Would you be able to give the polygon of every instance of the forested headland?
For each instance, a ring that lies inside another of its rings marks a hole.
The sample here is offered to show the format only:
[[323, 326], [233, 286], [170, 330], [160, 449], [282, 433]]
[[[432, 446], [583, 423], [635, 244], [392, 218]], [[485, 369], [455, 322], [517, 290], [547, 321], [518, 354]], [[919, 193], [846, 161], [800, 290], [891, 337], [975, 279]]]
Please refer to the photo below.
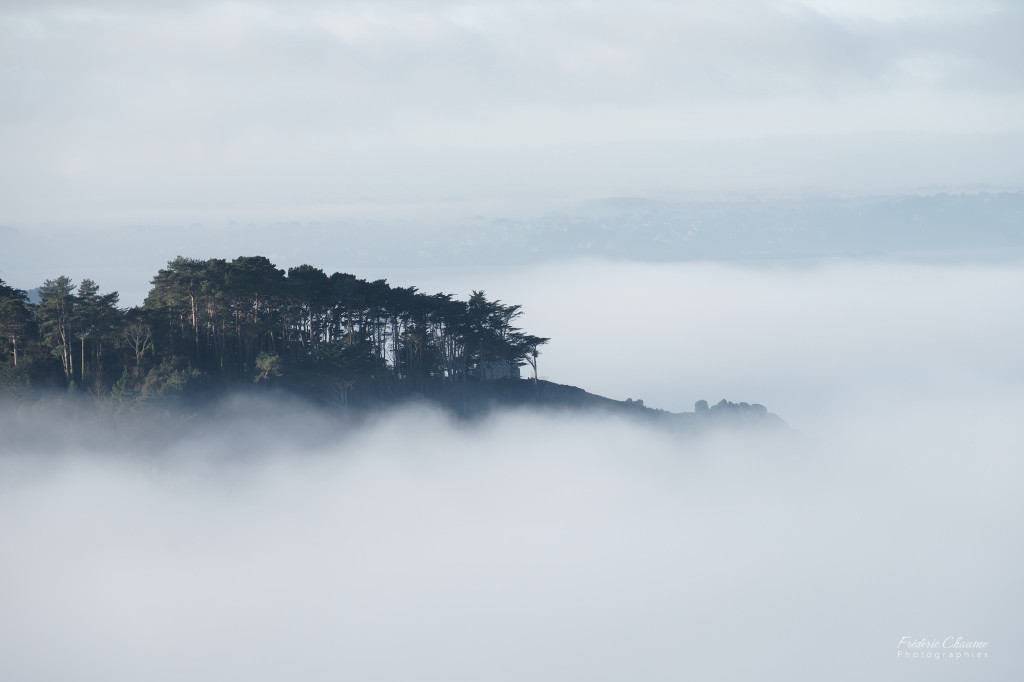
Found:
[[[594, 410], [642, 418], [688, 431], [718, 426], [781, 425], [782, 421], [758, 404], [697, 401], [694, 412], [672, 413], [645, 406], [642, 400], [615, 400], [540, 379], [537, 372], [540, 350], [550, 339], [525, 332], [519, 325], [523, 307], [488, 298], [483, 291], [474, 291], [465, 301], [446, 293], [426, 294], [413, 287], [394, 287], [382, 279], [370, 281], [345, 273], [328, 274], [308, 264], [282, 270], [264, 256], [250, 256], [232, 260], [176, 258], [157, 272], [143, 306], [121, 308], [117, 292], [103, 292], [92, 278], [75, 282], [63, 275], [46, 281], [30, 293], [0, 282], [0, 402], [33, 408], [57, 405], [90, 408], [73, 418], [79, 426], [126, 428], [125, 420], [95, 419], [99, 416], [174, 414], [180, 420], [202, 415], [215, 419], [219, 411], [203, 408], [234, 395], [295, 397], [336, 415], [351, 417], [410, 401], [425, 401], [461, 417], [483, 416], [495, 407]], [[49, 443], [42, 430], [7, 422], [19, 442]], [[157, 422], [132, 420], [135, 433], [158, 430]]]
[[33, 296], [0, 282], [0, 392], [19, 399], [62, 392], [107, 400], [124, 407], [166, 403], [242, 390], [287, 390], [329, 405], [352, 406], [393, 402], [410, 395], [430, 395], [446, 387], [520, 377], [520, 368], [528, 368], [536, 387], [539, 350], [549, 339], [527, 333], [516, 324], [523, 313], [521, 306], [488, 299], [483, 291], [476, 291], [465, 301], [444, 293], [426, 294], [413, 287], [396, 287], [383, 280], [368, 281], [346, 273], [329, 274], [308, 264], [282, 270], [264, 256], [246, 256], [232, 260], [176, 258], [153, 276], [151, 289], [142, 307], [121, 308], [117, 292], [104, 293], [92, 278], [75, 282], [63, 275], [44, 281]]

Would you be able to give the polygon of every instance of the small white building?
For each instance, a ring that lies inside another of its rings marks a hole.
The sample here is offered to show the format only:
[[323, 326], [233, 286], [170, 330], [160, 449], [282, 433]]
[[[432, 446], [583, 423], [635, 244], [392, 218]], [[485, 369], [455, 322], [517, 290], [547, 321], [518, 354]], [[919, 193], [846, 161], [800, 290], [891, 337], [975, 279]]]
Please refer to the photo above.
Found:
[[485, 381], [503, 379], [521, 379], [520, 366], [507, 362], [484, 361], [480, 363], [479, 368], [480, 378]]

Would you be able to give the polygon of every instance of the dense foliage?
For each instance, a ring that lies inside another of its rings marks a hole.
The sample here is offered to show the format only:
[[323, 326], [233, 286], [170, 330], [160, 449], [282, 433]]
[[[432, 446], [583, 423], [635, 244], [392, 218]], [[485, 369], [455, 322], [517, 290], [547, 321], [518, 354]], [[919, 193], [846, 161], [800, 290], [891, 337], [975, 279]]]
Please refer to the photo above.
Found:
[[389, 399], [450, 383], [519, 376], [519, 366], [531, 364], [535, 379], [538, 348], [549, 340], [524, 333], [516, 324], [522, 307], [489, 300], [478, 290], [465, 302], [449, 294], [422, 294], [414, 287], [391, 287], [385, 280], [367, 281], [345, 273], [328, 274], [307, 264], [282, 271], [266, 258], [257, 255], [232, 260], [175, 258], [156, 274], [143, 307], [119, 309], [117, 292], [102, 294], [90, 278], [76, 284], [64, 276], [45, 281], [38, 291], [38, 303], [32, 304], [25, 292], [0, 283], [0, 390], [14, 392], [53, 387], [108, 396], [125, 404], [231, 386], [275, 384], [342, 405], [354, 400]]

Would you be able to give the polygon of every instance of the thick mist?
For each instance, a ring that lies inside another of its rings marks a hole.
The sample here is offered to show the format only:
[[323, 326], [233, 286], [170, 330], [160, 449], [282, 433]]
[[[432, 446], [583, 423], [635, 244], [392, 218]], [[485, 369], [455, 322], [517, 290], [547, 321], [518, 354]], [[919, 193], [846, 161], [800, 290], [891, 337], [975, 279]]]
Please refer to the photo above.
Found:
[[394, 283], [468, 293], [471, 288], [486, 288], [489, 296], [524, 305], [524, 327], [553, 339], [540, 356], [540, 375], [618, 399], [641, 398], [651, 405], [675, 411], [691, 410], [695, 400], [724, 398], [763, 403], [803, 431], [850, 409], [879, 413], [907, 410], [920, 400], [939, 401], [955, 410], [1003, 403], [1024, 388], [1024, 361], [1018, 347], [1024, 331], [1024, 269], [1018, 265], [1003, 266], [915, 264], [882, 261], [820, 260], [785, 265], [647, 264], [606, 261], [580, 261], [489, 273], [481, 269], [438, 274], [410, 273]]
[[[554, 338], [541, 357], [541, 375], [619, 398], [644, 398], [648, 405], [681, 411], [699, 399], [762, 402], [794, 426], [793, 434], [716, 433], [690, 438], [607, 417], [514, 411], [466, 426], [422, 406], [386, 413], [361, 426], [343, 425], [298, 404], [235, 402], [217, 420], [179, 421], [159, 444], [133, 450], [113, 435], [79, 434], [46, 409], [3, 415], [2, 434], [46, 427], [63, 438], [62, 452], [42, 452], [5, 437], [0, 478], [0, 677], [6, 679], [193, 680], [354, 680], [1014, 679], [1024, 671], [1015, 646], [1021, 640], [1022, 506], [1020, 492], [1024, 397], [1019, 349], [1024, 271], [1017, 267], [916, 266], [876, 263], [835, 263], [796, 268], [657, 266], [585, 262], [518, 271], [480, 281], [479, 273], [427, 273], [422, 289], [486, 286], [489, 295], [525, 305], [527, 329]], [[897, 660], [902, 637], [986, 641], [986, 659]]]

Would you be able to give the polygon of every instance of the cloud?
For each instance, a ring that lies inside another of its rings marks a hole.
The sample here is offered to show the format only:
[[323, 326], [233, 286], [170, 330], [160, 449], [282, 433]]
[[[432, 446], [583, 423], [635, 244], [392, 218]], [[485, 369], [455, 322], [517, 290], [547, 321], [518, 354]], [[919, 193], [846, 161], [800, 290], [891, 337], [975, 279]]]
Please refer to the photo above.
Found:
[[[1011, 540], [1021, 509], [1012, 481], [1021, 473], [1010, 451], [1020, 429], [995, 420], [974, 423], [985, 434], [968, 457], [947, 437], [964, 433], [955, 427], [923, 439], [915, 431], [917, 411], [876, 423], [870, 437], [838, 430], [817, 447], [789, 448], [762, 438], [674, 442], [664, 434], [616, 421], [510, 414], [466, 433], [428, 413], [405, 412], [329, 445], [299, 450], [281, 432], [273, 454], [242, 461], [233, 435], [255, 425], [245, 417], [222, 423], [191, 446], [136, 463], [82, 453], [50, 472], [9, 475], [0, 505], [7, 530], [1, 576], [8, 586], [0, 619], [0, 670], [14, 679], [76, 676], [80, 679], [279, 679], [283, 673], [313, 680], [346, 677], [382, 679], [620, 679], [632, 673], [657, 681], [692, 674], [745, 678], [756, 672], [812, 679], [835, 669], [894, 680], [896, 645], [902, 635], [988, 639], [994, 648], [1018, 635], [1016, 621], [998, 605], [1019, 599], [1015, 568], [1022, 557]], [[965, 663], [977, 679], [995, 679], [1015, 668], [1010, 656]], [[934, 680], [934, 663], [899, 674]]]
[[[771, 678], [806, 679], [1009, 679], [1022, 669], [1010, 649], [1020, 637], [1020, 519], [1021, 365], [1017, 351], [1020, 268], [843, 264], [802, 268], [646, 267], [600, 263], [561, 267], [559, 286], [540, 268], [526, 287], [522, 276], [489, 283], [488, 293], [526, 304], [528, 328], [556, 338], [541, 360], [564, 381], [576, 353], [591, 365], [582, 385], [637, 386], [645, 398], [700, 390], [706, 398], [762, 399], [801, 430], [796, 438], [732, 433], [685, 440], [626, 421], [524, 412], [503, 413], [482, 424], [460, 426], [424, 409], [401, 410], [359, 427], [332, 422], [291, 404], [236, 402], [209, 420], [190, 420], [146, 448], [81, 429], [58, 411], [35, 414], [52, 435], [66, 434], [65, 446], [29, 457], [3, 423], [0, 506], [4, 537], [0, 601], [0, 676], [13, 679], [322, 679], [437, 680]], [[990, 642], [988, 660], [896, 661], [897, 643], [904, 636], [942, 640], [949, 636]], [[4, 413], [25, 429], [32, 415]], [[597, 335], [590, 318], [606, 323]]]
[[[710, 149], [683, 149], [696, 169], [780, 137], [795, 158], [823, 144], [818, 138], [894, 134], [903, 142], [919, 133], [969, 136], [1020, 133], [1022, 53], [1015, 38], [1022, 19], [1014, 5], [982, 5], [975, 9], [924, 11], [918, 3], [886, 17], [827, 11], [812, 3], [94, 3], [85, 8], [63, 3], [7, 4], [0, 10], [0, 85], [7, 94], [0, 112], [0, 134], [7, 152], [0, 168], [6, 219], [54, 221], [66, 205], [70, 215], [101, 217], [116, 210], [222, 209], [267, 202], [277, 210], [350, 201], [543, 193], [552, 179], [528, 180], [554, 160], [558, 176], [574, 194], [613, 193], [642, 167], [657, 166], [661, 184], [678, 175], [667, 172], [657, 151], [664, 144], [712, 142]], [[727, 173], [713, 173], [715, 188], [760, 187], [782, 175], [788, 187], [812, 184], [822, 175], [819, 164], [804, 160], [781, 173], [771, 167], [735, 180]], [[997, 150], [969, 181], [1005, 182]], [[912, 176], [928, 175], [919, 153], [897, 164]], [[875, 177], [871, 168], [859, 165], [846, 182]], [[913, 179], [883, 181], [887, 188], [913, 186]], [[946, 170], [943, 179], [955, 184], [966, 180]]]
[[1024, 381], [1024, 367], [1014, 343], [1024, 332], [1024, 324], [1014, 312], [1020, 305], [1024, 274], [1019, 264], [1001, 266], [918, 264], [861, 260], [779, 264], [668, 263], [648, 264], [594, 260], [498, 270], [471, 267], [441, 272], [411, 271], [392, 278], [393, 284], [462, 293], [482, 288], [492, 297], [524, 305], [523, 327], [553, 339], [540, 357], [540, 374], [618, 399], [641, 398], [648, 404], [676, 411], [689, 410], [697, 399], [760, 402], [801, 428], [845, 409], [899, 411], [905, 405], [940, 395], [954, 405], [989, 402], [983, 386], [1013, 387]]

